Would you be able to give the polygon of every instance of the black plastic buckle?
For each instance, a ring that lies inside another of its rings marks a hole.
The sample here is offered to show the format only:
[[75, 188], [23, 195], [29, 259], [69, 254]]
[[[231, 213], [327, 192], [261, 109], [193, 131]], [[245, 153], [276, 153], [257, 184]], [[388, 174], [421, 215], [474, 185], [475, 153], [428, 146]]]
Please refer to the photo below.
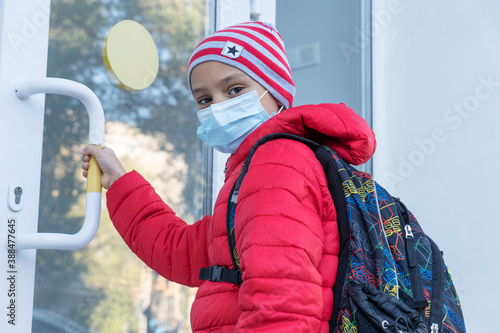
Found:
[[222, 266], [213, 266], [209, 267], [200, 269], [199, 280], [208, 280], [212, 282], [226, 282], [235, 284], [239, 287], [242, 283], [242, 275], [240, 269], [236, 270], [232, 269]]
[[215, 282], [221, 282], [222, 280], [222, 276], [223, 268], [225, 267], [219, 266], [213, 266], [212, 274], [211, 278], [208, 280]]
[[242, 278], [242, 274], [240, 269], [239, 268], [236, 272], [237, 276], [237, 280], [236, 284], [238, 287], [241, 286], [242, 282], [243, 282]]

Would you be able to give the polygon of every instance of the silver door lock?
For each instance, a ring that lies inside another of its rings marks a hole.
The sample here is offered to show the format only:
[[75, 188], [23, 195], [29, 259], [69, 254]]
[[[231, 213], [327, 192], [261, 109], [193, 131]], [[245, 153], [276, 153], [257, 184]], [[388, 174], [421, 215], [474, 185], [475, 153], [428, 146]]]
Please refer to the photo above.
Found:
[[14, 189], [15, 199], [15, 204], [18, 205], [19, 205], [21, 200], [21, 196], [23, 192], [22, 188], [18, 186]]
[[8, 201], [8, 205], [11, 210], [15, 212], [20, 211], [23, 207], [23, 189], [22, 184], [18, 181], [12, 181], [9, 186]]

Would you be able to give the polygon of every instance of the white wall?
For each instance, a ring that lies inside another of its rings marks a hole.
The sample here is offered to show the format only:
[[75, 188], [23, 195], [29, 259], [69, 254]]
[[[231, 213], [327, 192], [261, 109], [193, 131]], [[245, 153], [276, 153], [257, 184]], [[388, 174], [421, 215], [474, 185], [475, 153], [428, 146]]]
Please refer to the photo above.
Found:
[[500, 202], [498, 169], [500, 165], [499, 149], [500, 137], [500, 45], [499, 41], [500, 21], [500, 2], [495, 0], [464, 1], [448, 0], [439, 1], [423, 0], [375, 0], [373, 7], [373, 85], [374, 127], [378, 140], [378, 148], [374, 160], [374, 171], [376, 178], [409, 206], [426, 230], [437, 242], [445, 253], [445, 258], [453, 274], [463, 306], [468, 332], [498, 332], [497, 313], [500, 291], [496, 286], [500, 280], [499, 253], [500, 220], [497, 208]]

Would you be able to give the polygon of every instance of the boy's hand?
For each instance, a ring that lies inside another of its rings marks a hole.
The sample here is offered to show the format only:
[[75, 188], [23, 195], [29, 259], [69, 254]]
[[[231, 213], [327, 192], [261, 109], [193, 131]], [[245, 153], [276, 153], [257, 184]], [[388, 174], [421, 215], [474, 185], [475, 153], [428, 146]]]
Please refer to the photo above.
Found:
[[79, 151], [83, 155], [82, 158], [83, 163], [82, 166], [83, 171], [82, 174], [86, 178], [88, 174], [90, 155], [94, 156], [102, 171], [102, 175], [101, 180], [102, 185], [105, 189], [109, 189], [113, 182], [115, 181], [126, 173], [127, 173], [118, 159], [115, 154], [114, 151], [107, 147], [103, 149], [93, 145], [88, 145]]

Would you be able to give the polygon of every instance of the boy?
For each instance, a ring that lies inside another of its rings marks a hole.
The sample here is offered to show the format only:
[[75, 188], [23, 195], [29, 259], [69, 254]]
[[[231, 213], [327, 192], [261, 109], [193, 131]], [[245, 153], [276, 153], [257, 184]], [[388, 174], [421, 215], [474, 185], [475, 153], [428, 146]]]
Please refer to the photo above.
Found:
[[235, 231], [243, 282], [240, 287], [231, 283], [199, 280], [200, 269], [212, 266], [233, 267], [226, 232], [226, 215], [228, 196], [243, 162], [254, 143], [266, 134], [284, 132], [302, 136], [330, 146], [350, 164], [363, 164], [375, 151], [375, 136], [364, 120], [344, 105], [327, 104], [292, 107], [295, 90], [281, 37], [272, 26], [259, 22], [247, 22], [217, 31], [203, 40], [194, 51], [189, 62], [188, 75], [191, 90], [198, 107], [199, 127], [198, 136], [215, 149], [231, 154], [227, 164], [225, 182], [215, 203], [213, 215], [189, 225], [176, 216], [170, 207], [161, 201], [149, 183], [135, 171], [127, 173], [111, 150], [88, 146], [82, 149], [84, 177], [87, 173], [89, 156], [94, 155], [103, 172], [102, 186], [108, 188], [107, 197], [108, 210], [115, 227], [128, 245], [145, 263], [167, 279], [189, 286], [199, 287], [191, 312], [192, 329], [196, 332], [328, 332], [333, 302], [332, 288], [337, 271], [338, 241], [336, 214], [323, 169], [309, 148], [295, 141], [279, 139], [263, 145], [255, 154], [239, 193], [235, 224]]

